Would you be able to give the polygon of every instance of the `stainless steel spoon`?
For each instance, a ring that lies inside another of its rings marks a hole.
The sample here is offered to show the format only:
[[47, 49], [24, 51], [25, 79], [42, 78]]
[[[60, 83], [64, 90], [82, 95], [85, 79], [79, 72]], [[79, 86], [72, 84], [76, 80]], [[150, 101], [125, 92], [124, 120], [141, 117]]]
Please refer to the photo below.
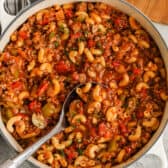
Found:
[[73, 90], [69, 93], [64, 102], [62, 108], [59, 120], [56, 126], [47, 134], [40, 139], [35, 143], [29, 147], [27, 148], [17, 156], [15, 158], [6, 160], [3, 164], [0, 165], [0, 168], [16, 168], [20, 165], [36, 151], [39, 147], [53, 136], [61, 131], [66, 127], [65, 112], [67, 112], [70, 104], [72, 101], [73, 100], [79, 96], [76, 93], [76, 88], [80, 87], [84, 84], [80, 84], [78, 85], [72, 89]]

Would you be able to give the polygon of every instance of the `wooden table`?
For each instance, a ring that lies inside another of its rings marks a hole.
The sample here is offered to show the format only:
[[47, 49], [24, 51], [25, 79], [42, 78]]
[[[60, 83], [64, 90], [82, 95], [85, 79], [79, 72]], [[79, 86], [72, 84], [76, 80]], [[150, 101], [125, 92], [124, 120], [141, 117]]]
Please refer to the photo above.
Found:
[[126, 0], [131, 3], [139, 9], [144, 13], [150, 18], [154, 21], [159, 23], [168, 24], [168, 0]]

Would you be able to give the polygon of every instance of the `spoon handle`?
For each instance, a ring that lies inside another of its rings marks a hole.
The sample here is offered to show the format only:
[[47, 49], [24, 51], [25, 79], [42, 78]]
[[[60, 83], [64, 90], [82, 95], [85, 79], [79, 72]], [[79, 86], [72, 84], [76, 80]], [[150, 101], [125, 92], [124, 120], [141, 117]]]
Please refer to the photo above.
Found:
[[0, 164], [0, 168], [17, 168], [17, 167], [14, 161], [10, 159], [6, 160], [1, 166]]
[[56, 127], [52, 129], [49, 133], [40, 139], [35, 143], [29, 147], [27, 148], [21, 153], [17, 156], [15, 158], [6, 160], [1, 166], [0, 164], [0, 168], [16, 168], [20, 165], [29, 157], [44, 143], [53, 136], [57, 133], [61, 131], [63, 128], [61, 127], [61, 123], [58, 123]]

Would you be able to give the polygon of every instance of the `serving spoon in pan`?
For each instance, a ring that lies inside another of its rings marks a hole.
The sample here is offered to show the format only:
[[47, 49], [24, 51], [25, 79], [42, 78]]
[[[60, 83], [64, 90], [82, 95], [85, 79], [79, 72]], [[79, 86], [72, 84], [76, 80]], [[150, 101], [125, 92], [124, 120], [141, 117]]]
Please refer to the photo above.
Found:
[[[56, 126], [47, 134], [41, 138], [36, 142], [32, 145], [27, 148], [17, 156], [15, 158], [6, 160], [3, 164], [0, 165], [0, 168], [16, 168], [20, 165], [28, 158], [43, 144], [53, 136], [61, 131], [65, 129], [67, 122], [66, 124], [65, 116], [65, 112], [67, 112], [69, 108], [70, 103], [76, 98], [79, 97], [76, 92], [76, 88], [82, 87], [85, 84], [78, 84], [77, 86], [73, 88], [66, 98], [63, 104], [61, 112], [60, 117]], [[92, 83], [95, 84], [97, 83]]]

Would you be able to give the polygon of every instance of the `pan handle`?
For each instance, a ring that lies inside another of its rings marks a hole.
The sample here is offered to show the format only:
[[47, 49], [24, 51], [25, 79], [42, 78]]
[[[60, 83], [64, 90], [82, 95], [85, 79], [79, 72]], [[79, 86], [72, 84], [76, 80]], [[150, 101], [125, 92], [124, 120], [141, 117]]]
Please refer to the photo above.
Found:
[[[1, 33], [3, 33], [6, 28], [16, 16], [15, 15], [11, 15], [6, 12], [4, 6], [5, 0], [0, 0], [0, 19], [1, 29]], [[31, 5], [30, 0], [27, 0], [27, 5], [30, 5], [30, 3]]]

